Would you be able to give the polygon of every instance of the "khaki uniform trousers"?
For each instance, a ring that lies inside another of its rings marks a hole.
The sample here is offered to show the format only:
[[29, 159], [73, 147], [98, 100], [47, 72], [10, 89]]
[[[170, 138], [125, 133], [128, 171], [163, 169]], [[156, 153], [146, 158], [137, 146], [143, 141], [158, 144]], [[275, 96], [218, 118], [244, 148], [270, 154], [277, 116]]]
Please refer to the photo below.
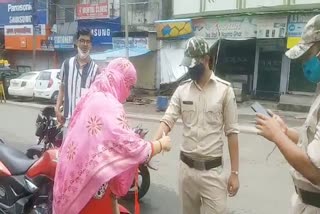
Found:
[[320, 208], [319, 208], [312, 206], [304, 204], [301, 200], [299, 196], [295, 193], [294, 194], [292, 197], [292, 214], [320, 214]]
[[222, 166], [208, 170], [201, 171], [191, 168], [181, 161], [180, 160], [179, 187], [179, 191], [182, 209], [182, 214], [225, 214], [227, 211], [226, 207], [227, 197], [227, 179], [226, 175], [222, 171]]

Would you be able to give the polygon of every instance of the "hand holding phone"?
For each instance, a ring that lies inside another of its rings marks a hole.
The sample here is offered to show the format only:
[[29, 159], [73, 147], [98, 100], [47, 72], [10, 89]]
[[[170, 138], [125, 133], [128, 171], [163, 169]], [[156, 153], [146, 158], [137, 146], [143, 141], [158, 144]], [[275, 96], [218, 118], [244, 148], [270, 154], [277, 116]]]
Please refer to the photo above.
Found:
[[253, 110], [254, 111], [257, 113], [270, 117], [272, 117], [272, 116], [260, 103], [256, 102], [255, 103], [251, 105], [251, 107]]

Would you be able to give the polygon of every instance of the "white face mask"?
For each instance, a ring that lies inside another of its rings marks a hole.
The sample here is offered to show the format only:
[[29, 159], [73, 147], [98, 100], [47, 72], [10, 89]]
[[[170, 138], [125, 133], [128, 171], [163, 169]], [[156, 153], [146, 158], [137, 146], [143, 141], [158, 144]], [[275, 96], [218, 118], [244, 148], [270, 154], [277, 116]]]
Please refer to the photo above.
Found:
[[78, 46], [77, 50], [78, 48], [78, 54], [80, 58], [81, 59], [85, 59], [89, 57], [90, 52], [89, 51], [85, 52], [83, 52]]

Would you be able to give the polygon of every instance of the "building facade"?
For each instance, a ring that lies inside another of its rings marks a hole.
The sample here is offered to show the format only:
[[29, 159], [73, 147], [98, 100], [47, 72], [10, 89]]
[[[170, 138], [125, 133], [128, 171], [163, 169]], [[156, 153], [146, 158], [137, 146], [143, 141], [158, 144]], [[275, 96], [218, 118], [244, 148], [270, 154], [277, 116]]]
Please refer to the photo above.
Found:
[[53, 35], [55, 43], [55, 49], [58, 53], [60, 65], [63, 60], [77, 53], [76, 52], [74, 46], [75, 41], [73, 37], [79, 28], [87, 28], [91, 30], [93, 37], [93, 48], [92, 52], [101, 52], [112, 48], [112, 34], [121, 31], [120, 12], [120, 0], [57, 0], [55, 33]]
[[3, 58], [8, 59], [12, 67], [23, 65], [32, 67], [33, 63], [33, 50], [36, 49], [36, 61], [34, 70], [39, 70], [60, 67], [63, 60], [75, 54], [76, 52], [74, 44], [74, 35], [79, 27], [89, 28], [93, 35], [93, 51], [101, 51], [112, 48], [112, 33], [121, 31], [120, 12], [120, 0], [101, 0], [99, 1], [71, 0], [8, 0], [4, 3], [0, 3], [0, 11], [2, 15], [0, 18], [0, 49], [3, 48], [0, 53], [4, 52]]
[[[285, 58], [285, 51], [299, 42], [299, 38], [306, 23], [312, 16], [320, 12], [320, 2], [317, 0], [263, 0], [259, 1], [253, 0], [188, 0], [188, 4], [183, 0], [173, 0], [173, 19], [180, 19], [191, 18], [193, 27], [190, 35], [202, 36], [207, 39], [211, 45], [218, 39], [222, 39], [216, 74], [230, 81], [236, 83], [242, 83], [246, 92], [254, 97], [267, 99], [278, 100], [282, 94], [291, 93], [313, 93], [315, 90], [315, 85], [307, 82], [301, 82], [303, 78], [302, 66]], [[183, 42], [188, 38], [181, 38], [177, 43], [176, 38], [165, 38], [164, 43], [168, 43], [172, 46], [180, 46], [180, 52], [176, 54], [177, 59], [183, 56]]]
[[[161, 82], [161, 77], [160, 50], [160, 46], [154, 35], [155, 29], [155, 21], [162, 19], [168, 19], [172, 17], [172, 0], [127, 0], [128, 4], [128, 25], [130, 40], [131, 41], [147, 41], [147, 44], [143, 42], [141, 44], [151, 51], [149, 53], [139, 57], [130, 58], [137, 68], [138, 74], [138, 79], [136, 87], [138, 89], [143, 89], [143, 93], [156, 94]], [[122, 33], [125, 29], [125, 7], [124, 9], [125, 0], [121, 0], [121, 19]], [[142, 47], [138, 42], [135, 42], [129, 45], [135, 47], [139, 46]], [[122, 42], [124, 38], [124, 34], [122, 34]]]
[[1, 47], [5, 50], [2, 57], [7, 59], [13, 68], [20, 65], [32, 67], [32, 51], [35, 49], [41, 59], [38, 64], [38, 68], [45, 68], [53, 66], [55, 60], [48, 60], [54, 58], [52, 42], [47, 39], [50, 34], [50, 30], [53, 17], [49, 16], [49, 9], [51, 9], [48, 1], [12, 0], [2, 1], [5, 3], [0, 3], [0, 11], [1, 15], [0, 20]]

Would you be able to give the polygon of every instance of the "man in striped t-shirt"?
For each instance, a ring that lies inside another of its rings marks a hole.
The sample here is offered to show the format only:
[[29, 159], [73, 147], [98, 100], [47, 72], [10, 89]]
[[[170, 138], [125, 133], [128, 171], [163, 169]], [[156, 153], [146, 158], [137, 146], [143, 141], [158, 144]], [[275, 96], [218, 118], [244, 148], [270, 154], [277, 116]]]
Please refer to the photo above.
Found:
[[[68, 59], [64, 61], [62, 65], [60, 74], [61, 82], [60, 88], [55, 110], [58, 121], [62, 124], [64, 124], [64, 135], [65, 137], [69, 121], [75, 109], [76, 105], [80, 98], [86, 91], [90, 87], [92, 83], [95, 79], [98, 73], [98, 67], [96, 63], [90, 58], [89, 54], [92, 47], [92, 36], [90, 30], [86, 29], [81, 29], [77, 32], [76, 39], [76, 44], [78, 51], [77, 55]], [[61, 113], [60, 108], [63, 103], [64, 110], [64, 114]]]

